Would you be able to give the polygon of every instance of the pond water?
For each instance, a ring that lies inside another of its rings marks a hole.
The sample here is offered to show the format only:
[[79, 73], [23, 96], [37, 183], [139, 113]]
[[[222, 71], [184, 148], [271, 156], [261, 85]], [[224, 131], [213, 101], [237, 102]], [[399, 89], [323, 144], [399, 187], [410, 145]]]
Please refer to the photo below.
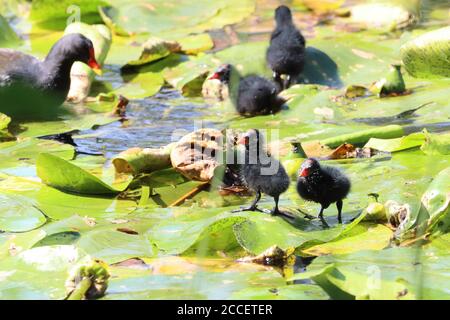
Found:
[[[83, 153], [94, 154], [102, 154], [108, 158], [127, 149], [132, 147], [151, 148], [156, 148], [161, 147], [176, 141], [183, 135], [193, 131], [196, 126], [198, 127], [201, 123], [199, 122], [207, 111], [209, 105], [200, 99], [191, 99], [183, 97], [178, 91], [171, 88], [164, 88], [154, 96], [148, 98], [137, 100], [131, 100], [127, 107], [126, 120], [101, 127], [95, 130], [82, 131], [79, 136], [74, 136], [74, 141], [77, 146], [77, 150]], [[213, 126], [208, 122], [203, 122], [204, 127]]]

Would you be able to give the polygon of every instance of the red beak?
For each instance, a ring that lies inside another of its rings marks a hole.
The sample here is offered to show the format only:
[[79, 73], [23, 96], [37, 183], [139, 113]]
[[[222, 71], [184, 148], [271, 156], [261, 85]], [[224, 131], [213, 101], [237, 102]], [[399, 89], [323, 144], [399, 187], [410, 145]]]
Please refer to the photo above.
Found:
[[300, 172], [299, 176], [301, 177], [305, 177], [309, 175], [309, 170], [307, 168], [303, 168]]
[[217, 79], [220, 80], [220, 74], [217, 72], [215, 72], [215, 73], [211, 75], [208, 79], [209, 80]]
[[98, 63], [95, 58], [95, 55], [94, 48], [90, 48], [90, 57], [88, 62], [88, 66], [97, 74], [100, 75], [102, 74], [101, 67]]

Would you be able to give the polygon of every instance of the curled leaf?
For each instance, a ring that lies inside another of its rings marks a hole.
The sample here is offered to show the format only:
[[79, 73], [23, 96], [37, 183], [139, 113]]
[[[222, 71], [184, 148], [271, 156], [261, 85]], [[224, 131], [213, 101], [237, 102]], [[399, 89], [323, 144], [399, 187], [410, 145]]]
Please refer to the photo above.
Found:
[[428, 231], [433, 232], [439, 231], [442, 233], [448, 232], [450, 228], [450, 187], [450, 168], [446, 168], [438, 174], [422, 196], [422, 203], [423, 207], [427, 212], [429, 216], [427, 223], [428, 227], [427, 226]]
[[424, 34], [408, 42], [401, 47], [401, 58], [407, 72], [414, 77], [421, 78], [446, 77], [450, 77], [450, 25]]
[[402, 127], [398, 125], [390, 125], [386, 126], [370, 129], [364, 130], [357, 132], [346, 134], [341, 135], [334, 137], [328, 138], [321, 141], [322, 144], [331, 147], [336, 147], [344, 143], [359, 144], [363, 144], [370, 140], [370, 138], [388, 139], [392, 138], [396, 138], [400, 137], [404, 135], [404, 131]]
[[367, 213], [365, 216], [364, 220], [371, 221], [380, 221], [378, 222], [386, 221], [387, 217], [386, 216], [386, 211], [384, 205], [380, 203], [376, 202], [373, 202], [369, 204], [365, 210]]
[[123, 68], [125, 69], [130, 67], [143, 65], [166, 57], [172, 53], [177, 53], [181, 51], [181, 47], [179, 43], [175, 41], [170, 41], [162, 39], [155, 37], [150, 37], [143, 45], [143, 50], [140, 57], [136, 60], [129, 61]]
[[425, 137], [425, 142], [422, 144], [421, 149], [425, 154], [430, 155], [450, 155], [450, 133], [438, 134], [431, 134], [426, 130], [424, 130], [423, 133]]
[[171, 144], [163, 148], [156, 149], [144, 148], [131, 148], [121, 153], [112, 160], [112, 161], [117, 173], [129, 173], [135, 175], [139, 173], [150, 172], [170, 167], [170, 156], [172, 145]]
[[353, 98], [365, 96], [367, 93], [367, 88], [363, 86], [357, 85], [349, 85], [345, 90], [345, 97], [348, 98], [352, 99]]

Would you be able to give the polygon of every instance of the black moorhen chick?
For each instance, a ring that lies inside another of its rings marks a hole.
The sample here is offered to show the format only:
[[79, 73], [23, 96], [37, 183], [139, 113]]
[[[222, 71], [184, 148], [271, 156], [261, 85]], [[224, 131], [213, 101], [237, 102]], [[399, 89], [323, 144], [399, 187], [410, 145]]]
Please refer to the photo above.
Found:
[[342, 200], [346, 197], [350, 190], [351, 184], [349, 179], [342, 171], [337, 168], [328, 166], [320, 165], [317, 159], [309, 158], [303, 162], [300, 169], [297, 184], [297, 190], [299, 194], [303, 199], [321, 204], [321, 209], [318, 217], [323, 221], [323, 211], [329, 207], [331, 203], [336, 203], [338, 211], [338, 220], [340, 224], [342, 222], [341, 217], [342, 208], [343, 204]]
[[261, 192], [274, 198], [275, 206], [271, 213], [273, 216], [281, 213], [278, 207], [279, 196], [287, 190], [290, 184], [290, 180], [284, 168], [280, 162], [267, 153], [263, 144], [263, 137], [257, 129], [250, 129], [237, 143], [245, 145], [245, 163], [242, 164], [241, 173], [243, 181], [248, 187], [256, 192], [256, 197], [252, 204], [248, 207], [241, 208], [235, 211], [261, 211], [256, 206], [261, 197]]
[[[270, 45], [267, 51], [266, 58], [269, 66], [273, 71], [275, 81], [282, 86], [284, 90], [290, 86], [291, 82], [296, 80], [299, 75], [303, 70], [305, 57], [305, 40], [300, 31], [293, 25], [291, 10], [287, 7], [283, 5], [278, 7], [275, 11], [276, 29], [271, 33]], [[283, 84], [281, 79], [281, 75], [286, 75], [286, 78]]]
[[263, 77], [252, 75], [242, 78], [237, 70], [231, 64], [226, 64], [219, 67], [208, 79], [217, 79], [228, 85], [229, 95], [239, 114], [250, 116], [275, 113], [281, 109], [281, 107], [285, 101], [280, 97], [278, 97], [279, 89], [275, 83]]
[[0, 49], [0, 111], [9, 115], [26, 116], [20, 113], [31, 110], [36, 115], [60, 106], [65, 100], [70, 88], [70, 73], [73, 63], [77, 61], [83, 62], [93, 69], [95, 73], [100, 73], [100, 67], [95, 58], [94, 48], [91, 40], [80, 34], [68, 34], [55, 43], [45, 59], [41, 61], [34, 57], [11, 49]]

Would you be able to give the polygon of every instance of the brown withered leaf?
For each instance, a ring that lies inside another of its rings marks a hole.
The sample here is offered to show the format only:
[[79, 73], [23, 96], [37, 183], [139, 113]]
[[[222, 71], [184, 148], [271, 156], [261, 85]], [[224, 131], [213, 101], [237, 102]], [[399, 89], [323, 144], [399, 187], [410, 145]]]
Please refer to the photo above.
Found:
[[118, 228], [116, 229], [117, 231], [132, 235], [136, 235], [140, 234], [138, 232], [134, 230], [129, 228], [124, 227], [122, 228]]
[[215, 169], [220, 165], [219, 158], [223, 151], [223, 135], [219, 130], [204, 128], [193, 132], [185, 136], [176, 143], [171, 152], [170, 159], [173, 167], [184, 176], [191, 180], [203, 181], [207, 182], [211, 180], [213, 177]]
[[326, 159], [338, 159], [361, 158], [369, 158], [376, 154], [378, 152], [374, 149], [370, 148], [358, 148], [352, 145], [353, 144], [344, 143], [336, 148], [331, 154], [326, 157]]

